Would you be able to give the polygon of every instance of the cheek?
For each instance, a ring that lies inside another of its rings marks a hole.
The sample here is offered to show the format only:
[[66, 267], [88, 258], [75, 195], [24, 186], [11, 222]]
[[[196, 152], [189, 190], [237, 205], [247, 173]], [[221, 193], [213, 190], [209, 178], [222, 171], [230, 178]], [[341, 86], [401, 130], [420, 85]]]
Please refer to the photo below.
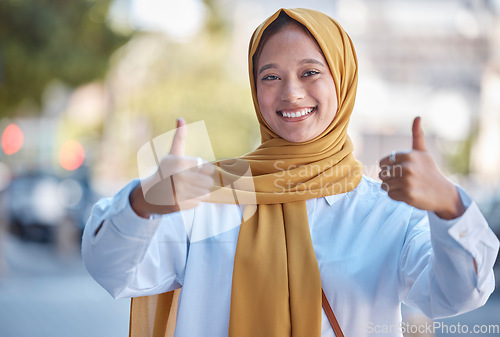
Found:
[[335, 86], [333, 82], [328, 81], [328, 82], [318, 88], [318, 92], [321, 97], [323, 98], [323, 102], [327, 104], [329, 109], [332, 114], [332, 120], [335, 115], [338, 109], [338, 102], [337, 97], [336, 90]]
[[271, 115], [272, 111], [272, 103], [273, 101], [272, 96], [269, 90], [267, 90], [260, 88], [260, 90], [259, 91], [259, 86], [257, 86], [257, 99], [260, 110], [263, 116], [266, 120], [267, 122], [267, 118]]

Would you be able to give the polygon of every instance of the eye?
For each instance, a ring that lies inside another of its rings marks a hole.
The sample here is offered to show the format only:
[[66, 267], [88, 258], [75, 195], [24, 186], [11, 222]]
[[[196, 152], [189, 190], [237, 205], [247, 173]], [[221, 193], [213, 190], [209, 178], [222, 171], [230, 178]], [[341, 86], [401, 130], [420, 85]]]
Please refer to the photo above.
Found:
[[319, 74], [320, 72], [316, 70], [310, 70], [306, 71], [303, 75], [303, 77], [308, 77]]
[[278, 80], [279, 78], [278, 76], [274, 75], [265, 75], [262, 79], [263, 81], [267, 81]]

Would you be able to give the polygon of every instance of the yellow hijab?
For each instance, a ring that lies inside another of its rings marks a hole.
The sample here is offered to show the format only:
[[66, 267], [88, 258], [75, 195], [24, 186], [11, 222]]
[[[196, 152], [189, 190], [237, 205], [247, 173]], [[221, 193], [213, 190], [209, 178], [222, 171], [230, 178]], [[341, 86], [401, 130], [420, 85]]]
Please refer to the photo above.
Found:
[[[229, 337], [308, 336], [319, 337], [321, 333], [321, 281], [318, 266], [310, 236], [305, 200], [351, 191], [358, 185], [362, 175], [362, 165], [352, 156], [353, 146], [347, 134], [348, 122], [354, 106], [357, 83], [357, 58], [350, 38], [337, 22], [321, 12], [305, 9], [280, 9], [257, 28], [252, 37], [249, 48], [249, 71], [253, 100], [260, 126], [262, 143], [257, 149], [241, 158], [252, 169], [251, 183], [238, 186], [252, 186], [252, 190], [247, 190], [243, 187], [229, 187], [224, 182], [237, 180], [241, 169], [241, 161], [227, 161], [218, 163], [221, 181], [219, 189], [211, 195], [210, 202], [236, 203], [247, 204], [239, 233], [234, 264], [232, 287], [229, 332]], [[282, 12], [304, 25], [316, 40], [326, 59], [335, 83], [338, 101], [338, 110], [334, 119], [327, 129], [313, 140], [301, 143], [291, 143], [276, 135], [262, 117], [257, 100], [253, 64], [253, 59], [264, 31]], [[160, 295], [132, 299], [130, 335], [134, 337], [152, 336], [156, 337], [173, 336], [175, 320], [176, 295], [172, 292]], [[275, 184], [278, 179], [283, 183]]]

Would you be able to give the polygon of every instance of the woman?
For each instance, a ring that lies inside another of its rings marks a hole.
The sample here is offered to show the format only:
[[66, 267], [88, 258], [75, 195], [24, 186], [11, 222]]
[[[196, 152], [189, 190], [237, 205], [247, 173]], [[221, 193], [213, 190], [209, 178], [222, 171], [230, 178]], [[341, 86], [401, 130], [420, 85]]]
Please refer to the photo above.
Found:
[[[484, 305], [494, 287], [492, 268], [498, 249], [498, 242], [476, 206], [463, 190], [454, 186], [440, 173], [426, 149], [418, 117], [414, 122], [412, 152], [393, 154], [381, 160], [383, 185], [361, 175], [362, 166], [352, 155], [353, 146], [346, 131], [354, 103], [357, 83], [357, 60], [351, 40], [337, 22], [322, 13], [304, 9], [282, 9], [271, 16], [253, 33], [249, 53], [250, 79], [254, 103], [261, 129], [262, 145], [239, 161], [228, 161], [193, 169], [197, 161], [183, 156], [185, 129], [181, 119], [169, 154], [159, 168], [168, 184], [133, 181], [114, 197], [97, 203], [86, 227], [83, 242], [83, 254], [87, 268], [94, 278], [116, 298], [133, 297], [131, 332], [134, 336], [165, 336], [175, 332], [175, 336], [333, 336], [338, 322], [325, 314], [330, 305], [345, 336], [383, 335], [400, 336], [400, 302], [418, 308], [431, 318], [455, 315]], [[254, 177], [235, 178], [242, 162], [248, 165]], [[244, 181], [231, 189], [224, 181]], [[161, 196], [175, 200], [175, 205], [156, 199]], [[180, 296], [169, 292], [181, 288]]]

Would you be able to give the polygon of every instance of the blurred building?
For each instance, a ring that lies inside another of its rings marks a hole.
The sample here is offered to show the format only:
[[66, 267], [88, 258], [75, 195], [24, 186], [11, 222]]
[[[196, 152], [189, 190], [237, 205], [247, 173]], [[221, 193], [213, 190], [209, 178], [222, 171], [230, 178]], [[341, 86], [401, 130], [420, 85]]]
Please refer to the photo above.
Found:
[[353, 119], [354, 125], [364, 140], [373, 139], [374, 135], [385, 135], [385, 147], [376, 148], [373, 141], [364, 141], [361, 160], [372, 156], [374, 152], [382, 156], [387, 154], [391, 147], [397, 150], [402, 146], [411, 147], [410, 131], [412, 118], [422, 115], [426, 134], [432, 136], [434, 154], [448, 172], [456, 172], [463, 175], [474, 173], [482, 174], [471, 161], [470, 169], [461, 165], [455, 166], [449, 160], [451, 156], [458, 156], [464, 161], [468, 160], [468, 148], [460, 145], [475, 140], [476, 135], [481, 132], [478, 128], [484, 118], [482, 114], [482, 81], [491, 52], [490, 35], [494, 16], [490, 6], [484, 1], [388, 1], [340, 1], [338, 8], [339, 18], [351, 35], [357, 48], [360, 61], [360, 82], [357, 109]]
[[[484, 123], [484, 77], [490, 71], [487, 66], [492, 54], [491, 34], [495, 16], [490, 5], [484, 1], [343, 1], [339, 3], [339, 17], [350, 32], [360, 54], [360, 85], [357, 115], [363, 118], [353, 118], [362, 135], [383, 133], [398, 140], [398, 134], [409, 134], [411, 119], [417, 115], [423, 116], [425, 132], [436, 137], [437, 147], [444, 156], [450, 155], [453, 145], [467, 140], [485, 132], [480, 125], [492, 124], [490, 119]], [[471, 173], [484, 174], [484, 166], [480, 170], [473, 160], [471, 164]], [[476, 142], [476, 148], [483, 148], [483, 144]], [[489, 155], [498, 158], [500, 151]], [[453, 171], [457, 168], [447, 166], [446, 170]], [[412, 142], [407, 140], [407, 147]]]
[[496, 15], [492, 16], [491, 28], [489, 34], [489, 57], [484, 70], [482, 78], [482, 86], [480, 111], [478, 127], [477, 142], [474, 148], [471, 165], [474, 173], [478, 174], [478, 178], [483, 185], [496, 187], [498, 193], [500, 177], [500, 17], [498, 9]]

